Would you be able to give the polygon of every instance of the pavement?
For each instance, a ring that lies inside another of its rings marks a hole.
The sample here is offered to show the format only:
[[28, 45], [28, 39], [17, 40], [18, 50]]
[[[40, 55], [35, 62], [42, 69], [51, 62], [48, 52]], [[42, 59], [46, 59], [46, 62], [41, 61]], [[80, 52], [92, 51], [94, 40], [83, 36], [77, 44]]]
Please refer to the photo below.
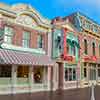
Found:
[[[68, 90], [61, 91], [51, 92], [53, 91], [49, 92], [40, 92], [34, 93], [20, 94], [16, 94], [4, 95], [0, 95], [0, 100], [91, 100], [91, 88], [87, 87], [88, 88], [80, 88]], [[95, 100], [100, 100], [100, 86], [96, 86], [95, 89], [95, 95], [94, 93], [95, 97]]]

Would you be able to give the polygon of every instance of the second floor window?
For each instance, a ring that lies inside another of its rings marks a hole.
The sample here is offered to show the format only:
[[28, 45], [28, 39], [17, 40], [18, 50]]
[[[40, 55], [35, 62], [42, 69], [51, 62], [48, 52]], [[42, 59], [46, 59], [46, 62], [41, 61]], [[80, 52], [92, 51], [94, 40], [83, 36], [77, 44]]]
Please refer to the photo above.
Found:
[[14, 32], [13, 28], [8, 26], [5, 26], [5, 30], [3, 31], [5, 31], [4, 42], [8, 44], [12, 44], [12, 40]]
[[43, 36], [42, 35], [38, 35], [38, 40], [37, 41], [38, 43], [37, 44], [38, 48], [42, 48], [43, 46]]
[[95, 43], [92, 43], [92, 46], [93, 56], [95, 56]]
[[87, 54], [88, 54], [88, 46], [87, 48], [88, 44], [87, 46], [87, 40], [85, 38], [84, 43], [84, 53]]
[[29, 48], [29, 44], [30, 36], [30, 32], [28, 32], [24, 31], [23, 33], [22, 46], [26, 48]]

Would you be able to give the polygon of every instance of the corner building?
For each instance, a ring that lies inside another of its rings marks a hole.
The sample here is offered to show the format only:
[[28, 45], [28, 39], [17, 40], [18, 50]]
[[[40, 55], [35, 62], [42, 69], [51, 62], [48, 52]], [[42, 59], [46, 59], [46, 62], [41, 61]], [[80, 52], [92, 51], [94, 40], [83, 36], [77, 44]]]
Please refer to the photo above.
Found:
[[42, 17], [35, 9], [28, 5], [22, 4], [13, 5], [11, 6], [4, 4], [1, 3], [0, 6], [0, 94], [7, 94], [22, 93], [26, 93], [42, 91], [47, 91], [51, 90], [52, 74], [52, 69], [54, 65], [54, 63], [51, 59], [48, 52], [50, 47], [48, 46], [50, 46], [48, 42], [48, 35], [50, 32], [50, 21]]

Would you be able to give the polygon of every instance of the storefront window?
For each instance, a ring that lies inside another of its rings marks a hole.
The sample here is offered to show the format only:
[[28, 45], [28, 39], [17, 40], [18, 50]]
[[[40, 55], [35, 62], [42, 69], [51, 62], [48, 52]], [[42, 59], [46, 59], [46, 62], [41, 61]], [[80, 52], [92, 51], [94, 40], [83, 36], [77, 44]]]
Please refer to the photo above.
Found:
[[66, 68], [65, 71], [65, 81], [72, 81], [76, 80], [76, 69], [74, 68]]
[[11, 71], [12, 67], [10, 66], [0, 66], [0, 77], [11, 77]]
[[84, 76], [86, 79], [87, 75], [87, 70], [88, 69], [84, 68]]
[[24, 78], [28, 78], [29, 68], [28, 66], [18, 66], [17, 71], [17, 77], [19, 77], [20, 79], [20, 77]]
[[98, 69], [98, 77], [100, 77], [100, 69]]
[[43, 81], [43, 68], [41, 67], [37, 67], [39, 68], [34, 68], [34, 83], [42, 83]]

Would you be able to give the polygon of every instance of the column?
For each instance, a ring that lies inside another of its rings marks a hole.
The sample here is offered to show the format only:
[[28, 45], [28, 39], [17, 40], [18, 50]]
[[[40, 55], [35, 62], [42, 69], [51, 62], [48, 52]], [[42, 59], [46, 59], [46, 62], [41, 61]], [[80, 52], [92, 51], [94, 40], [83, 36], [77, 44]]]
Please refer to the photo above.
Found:
[[17, 65], [12, 65], [12, 91], [10, 91], [14, 94], [16, 92], [15, 88], [16, 86], [17, 76], [16, 78], [17, 74]]
[[88, 84], [89, 82], [89, 76], [90, 78], [89, 73], [89, 64], [87, 62], [86, 66], [86, 70], [87, 78]]
[[48, 89], [51, 90], [51, 76], [52, 78], [51, 71], [51, 66], [48, 66], [48, 78], [47, 76], [48, 84]]
[[98, 81], [98, 64], [96, 64], [96, 84]]
[[46, 70], [48, 67], [49, 66], [44, 66], [43, 71], [43, 88], [46, 89], [47, 89], [47, 74]]
[[33, 66], [29, 66], [29, 82], [30, 92], [32, 92], [32, 90], [34, 82], [34, 73], [33, 75], [34, 71], [33, 73], [34, 69], [33, 71]]

